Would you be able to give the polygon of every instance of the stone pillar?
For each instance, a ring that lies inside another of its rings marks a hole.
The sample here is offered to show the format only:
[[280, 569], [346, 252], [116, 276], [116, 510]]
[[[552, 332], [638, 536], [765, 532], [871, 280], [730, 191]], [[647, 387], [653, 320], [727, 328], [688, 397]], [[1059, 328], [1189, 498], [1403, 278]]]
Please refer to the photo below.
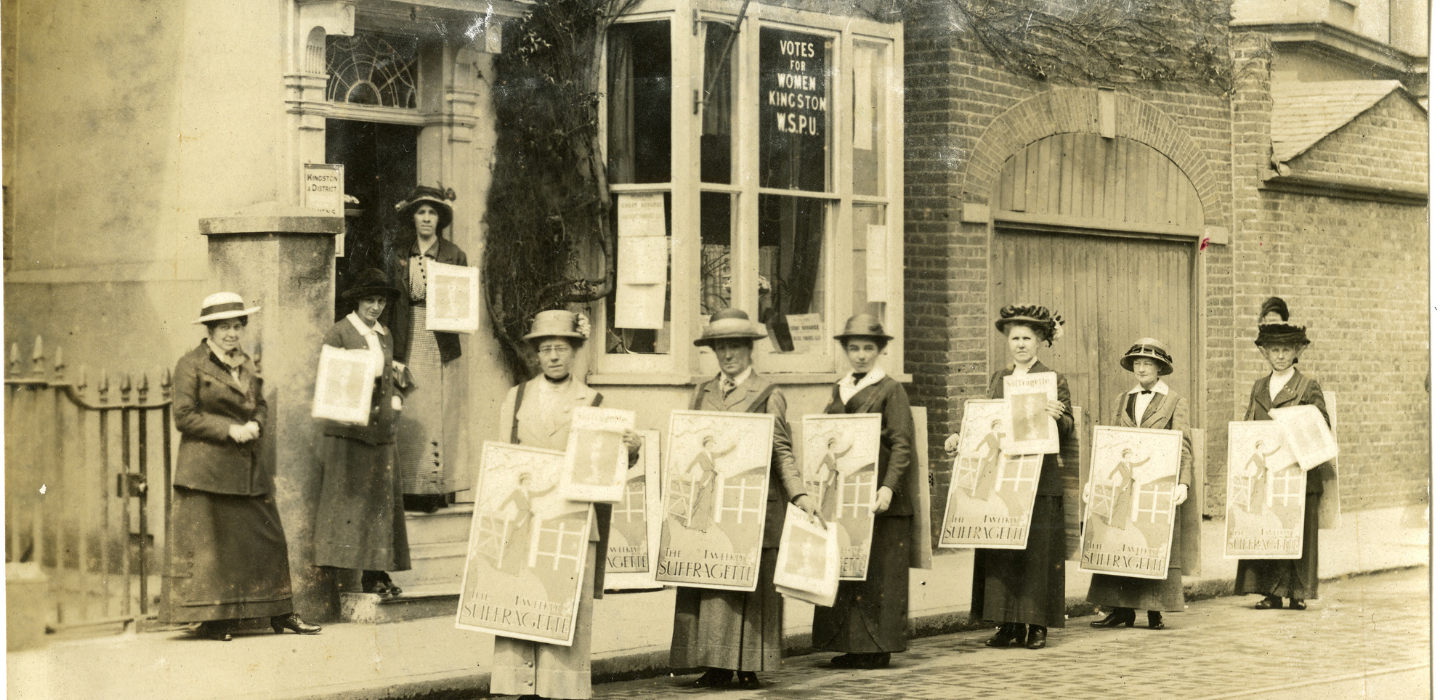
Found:
[[200, 219], [199, 230], [207, 237], [210, 289], [235, 292], [262, 309], [249, 319], [249, 341], [259, 356], [270, 420], [262, 437], [262, 454], [273, 465], [277, 502], [287, 539], [296, 612], [308, 620], [331, 620], [338, 616], [338, 601], [325, 573], [313, 565], [313, 531], [320, 489], [319, 453], [321, 438], [319, 426], [310, 414], [322, 335], [334, 324], [334, 236], [344, 232], [344, 217], [325, 216], [304, 208], [265, 203], [231, 216]]

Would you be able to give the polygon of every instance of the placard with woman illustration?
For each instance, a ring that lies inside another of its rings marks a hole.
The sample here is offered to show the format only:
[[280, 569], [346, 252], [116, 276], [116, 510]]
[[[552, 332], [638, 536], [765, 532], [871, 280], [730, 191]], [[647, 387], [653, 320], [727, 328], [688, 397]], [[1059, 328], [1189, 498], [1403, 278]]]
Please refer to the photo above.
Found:
[[1085, 488], [1090, 495], [1082, 523], [1080, 570], [1136, 578], [1165, 579], [1169, 566], [1183, 434], [1179, 431], [1106, 426], [1095, 426], [1090, 475]]
[[818, 497], [822, 520], [837, 525], [841, 580], [866, 580], [875, 518], [871, 508], [877, 490], [876, 475], [880, 449], [881, 413], [861, 414], [827, 414], [807, 415], [802, 418], [802, 475], [809, 494]]

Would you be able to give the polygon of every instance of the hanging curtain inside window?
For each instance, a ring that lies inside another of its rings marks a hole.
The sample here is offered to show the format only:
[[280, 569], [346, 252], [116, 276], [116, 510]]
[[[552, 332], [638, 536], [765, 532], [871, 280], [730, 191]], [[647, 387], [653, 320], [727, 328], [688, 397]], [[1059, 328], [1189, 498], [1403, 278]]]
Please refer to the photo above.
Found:
[[732, 27], [726, 23], [705, 23], [704, 85], [709, 89], [703, 100], [701, 147], [701, 179], [705, 182], [729, 184], [731, 167], [733, 97], [732, 58], [735, 52], [733, 43], [727, 53], [726, 47], [733, 39]]
[[609, 180], [613, 183], [633, 183], [635, 179], [635, 106], [633, 45], [632, 34], [623, 27], [618, 27], [609, 33], [607, 49], [607, 151]]

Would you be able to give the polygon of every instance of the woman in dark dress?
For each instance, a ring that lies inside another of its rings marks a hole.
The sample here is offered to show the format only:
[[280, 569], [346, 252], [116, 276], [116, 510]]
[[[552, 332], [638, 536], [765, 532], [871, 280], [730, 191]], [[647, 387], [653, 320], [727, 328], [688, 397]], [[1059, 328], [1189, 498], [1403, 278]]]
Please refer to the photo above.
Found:
[[[1092, 575], [1087, 601], [1112, 608], [1104, 619], [1090, 623], [1092, 627], [1134, 626], [1136, 609], [1146, 609], [1149, 629], [1163, 629], [1162, 611], [1184, 611], [1182, 570], [1187, 564], [1180, 546], [1188, 520], [1180, 516], [1180, 506], [1187, 502], [1190, 488], [1194, 481], [1188, 402], [1160, 378], [1173, 373], [1173, 362], [1167, 348], [1156, 339], [1140, 338], [1120, 360], [1120, 365], [1135, 375], [1138, 384], [1117, 397], [1110, 424], [1115, 426], [1182, 431], [1178, 484], [1174, 500], [1175, 518], [1171, 541], [1169, 566], [1166, 579], [1148, 579], [1100, 574]], [[1135, 462], [1131, 451], [1127, 449], [1122, 456], [1126, 460], [1115, 467], [1125, 478], [1127, 491], [1134, 489], [1133, 469], [1146, 461]], [[1114, 519], [1129, 518], [1133, 493], [1125, 493], [1115, 499]]]
[[[1001, 624], [998, 630], [985, 644], [992, 647], [1021, 646], [1039, 650], [1047, 644], [1048, 628], [1065, 626], [1064, 604], [1066, 543], [1062, 485], [1058, 455], [1046, 454], [1043, 461], [1025, 550], [975, 549], [971, 618]], [[1004, 376], [1054, 371], [1039, 362], [1037, 352], [1040, 341], [1050, 345], [1061, 334], [1062, 320], [1043, 306], [1005, 306], [994, 326], [1006, 337], [1012, 363], [992, 375], [986, 396], [990, 399], [1004, 399]], [[1068, 383], [1064, 375], [1057, 372], [1057, 399], [1046, 403], [1045, 412], [1056, 421], [1062, 438], [1069, 436], [1074, 430]], [[952, 458], [958, 448], [959, 434], [952, 434], [944, 446]]]
[[[1283, 300], [1273, 296], [1262, 304], [1258, 334], [1255, 341], [1271, 368], [1271, 372], [1254, 383], [1244, 421], [1271, 420], [1270, 409], [1289, 406], [1315, 405], [1329, 425], [1330, 420], [1322, 388], [1316, 379], [1301, 374], [1296, 367], [1303, 352], [1309, 344], [1306, 327], [1290, 324], [1288, 307]], [[1307, 471], [1301, 558], [1289, 560], [1239, 560], [1234, 591], [1236, 595], [1255, 593], [1265, 596], [1255, 605], [1256, 609], [1276, 609], [1283, 606], [1282, 598], [1290, 598], [1290, 609], [1301, 610], [1308, 608], [1306, 600], [1318, 598], [1318, 552], [1324, 470], [1334, 469], [1328, 462]]]
[[878, 360], [892, 336], [885, 334], [882, 324], [873, 316], [862, 314], [851, 318], [838, 339], [854, 371], [837, 382], [825, 414], [881, 414], [880, 450], [877, 465], [877, 493], [872, 508], [875, 515], [867, 575], [865, 581], [840, 581], [833, 607], [815, 607], [811, 641], [816, 648], [843, 653], [831, 659], [832, 665], [842, 668], [881, 668], [888, 665], [892, 654], [906, 651], [911, 531], [914, 514], [906, 488], [908, 471], [915, 468], [913, 419], [905, 389], [878, 366]]
[[181, 439], [176, 459], [168, 535], [168, 559], [164, 584], [163, 620], [173, 623], [201, 622], [195, 633], [201, 638], [228, 641], [239, 619], [268, 617], [275, 633], [288, 629], [303, 634], [319, 633], [321, 627], [304, 623], [293, 611], [286, 539], [275, 502], [272, 465], [265, 463], [258, 445], [267, 423], [267, 407], [257, 366], [241, 347], [248, 320], [260, 307], [246, 307], [240, 295], [223, 291], [205, 298], [198, 323], [206, 325], [208, 337], [178, 361], [175, 371], [174, 417]]
[[315, 564], [321, 566], [360, 570], [362, 591], [390, 598], [401, 592], [386, 572], [409, 570], [410, 560], [401, 486], [396, 457], [395, 426], [403, 406], [397, 387], [392, 335], [378, 320], [388, 304], [400, 295], [378, 268], [363, 271], [351, 288], [342, 294], [342, 299], [354, 303], [356, 310], [337, 322], [323, 338], [326, 345], [351, 350], [367, 350], [372, 356], [374, 386], [368, 424], [357, 425], [326, 421], [322, 446], [322, 482], [315, 534]]

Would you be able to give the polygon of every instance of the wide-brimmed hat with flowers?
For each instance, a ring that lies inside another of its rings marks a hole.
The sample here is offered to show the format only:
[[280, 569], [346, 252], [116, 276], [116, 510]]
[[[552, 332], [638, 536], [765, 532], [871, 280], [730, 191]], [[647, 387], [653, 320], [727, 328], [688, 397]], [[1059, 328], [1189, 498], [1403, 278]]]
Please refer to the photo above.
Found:
[[767, 337], [765, 333], [757, 332], [756, 326], [751, 322], [747, 313], [742, 310], [734, 308], [726, 308], [712, 315], [709, 322], [702, 331], [702, 337], [694, 341], [694, 346], [712, 346], [719, 340], [732, 339], [753, 341], [757, 339]]
[[453, 210], [449, 202], [456, 199], [456, 195], [453, 189], [438, 187], [422, 186], [414, 187], [406, 197], [395, 205], [396, 212], [408, 223], [412, 220], [416, 209], [422, 204], [429, 204], [435, 207], [439, 215], [439, 221], [437, 227], [437, 233], [448, 227], [453, 219]]
[[207, 296], [202, 303], [201, 316], [191, 324], [199, 324], [250, 315], [260, 310], [260, 306], [246, 307], [243, 298], [238, 294], [230, 292], [219, 292]]
[[995, 321], [996, 330], [1004, 334], [1010, 324], [1022, 324], [1031, 328], [1049, 345], [1062, 336], [1064, 320], [1057, 314], [1053, 315], [1046, 307], [1038, 305], [1007, 305], [1000, 310], [1000, 318]]
[[1165, 345], [1158, 340], [1149, 337], [1136, 340], [1120, 361], [1121, 366], [1128, 371], [1133, 371], [1134, 361], [1139, 358], [1145, 358], [1157, 361], [1161, 366], [1158, 373], [1161, 377], [1173, 373], [1173, 360]]
[[574, 338], [584, 341], [589, 337], [589, 320], [582, 314], [578, 314], [565, 310], [549, 310], [538, 313], [533, 319], [530, 332], [522, 337], [526, 341], [549, 337]]

